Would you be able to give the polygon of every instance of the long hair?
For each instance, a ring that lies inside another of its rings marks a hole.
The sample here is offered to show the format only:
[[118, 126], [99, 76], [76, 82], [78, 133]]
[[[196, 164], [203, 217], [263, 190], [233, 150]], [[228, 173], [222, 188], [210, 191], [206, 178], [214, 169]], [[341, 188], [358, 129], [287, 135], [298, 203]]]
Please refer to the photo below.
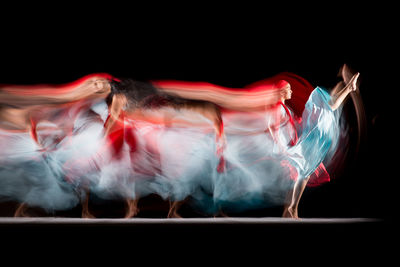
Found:
[[111, 92], [107, 98], [107, 103], [110, 104], [112, 99], [113, 95], [118, 94], [122, 94], [126, 97], [128, 104], [127, 109], [144, 108], [148, 109], [157, 108], [168, 105], [178, 109], [180, 108], [189, 102], [201, 102], [203, 101], [190, 100], [184, 99], [178, 96], [172, 95], [159, 90], [150, 83], [131, 79], [123, 79], [119, 81], [113, 80], [110, 82], [111, 88]]
[[110, 83], [111, 88], [111, 92], [107, 98], [107, 101], [109, 104], [112, 98], [115, 94], [123, 94], [126, 98], [128, 102], [128, 108], [131, 108], [143, 106], [148, 100], [150, 98], [159, 94], [158, 90], [153, 86], [149, 83], [135, 80], [129, 78], [127, 79], [121, 79], [120, 81], [112, 80]]

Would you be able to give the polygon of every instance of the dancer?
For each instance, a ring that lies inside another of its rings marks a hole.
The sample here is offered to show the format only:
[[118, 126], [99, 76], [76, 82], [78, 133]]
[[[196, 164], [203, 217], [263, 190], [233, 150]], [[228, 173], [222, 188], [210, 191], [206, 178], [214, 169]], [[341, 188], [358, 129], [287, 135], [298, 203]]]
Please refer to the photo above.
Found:
[[[220, 157], [219, 171], [223, 170], [223, 159], [222, 152], [224, 144], [224, 133], [221, 112], [218, 106], [210, 102], [205, 101], [184, 99], [180, 97], [162, 93], [150, 84], [142, 82], [127, 79], [120, 81], [115, 81], [111, 82], [111, 93], [109, 97], [111, 101], [110, 108], [110, 114], [105, 124], [105, 134], [109, 142], [109, 146], [115, 158], [121, 157], [123, 145], [127, 144], [129, 148], [129, 155], [135, 178], [135, 183], [140, 183], [153, 177], [159, 175], [163, 175], [160, 166], [159, 150], [160, 145], [153, 141], [157, 139], [158, 124], [161, 127], [170, 127], [174, 125], [179, 125], [185, 127], [194, 127], [210, 123], [213, 127], [217, 146], [216, 152]], [[139, 197], [142, 197], [139, 192], [131, 193], [131, 197], [127, 197], [128, 208], [125, 217], [128, 218], [135, 216], [138, 211], [137, 205]], [[175, 211], [179, 204], [171, 201], [170, 211], [168, 213], [168, 217], [177, 217], [179, 216]], [[153, 129], [145, 134], [141, 131], [139, 126], [145, 124]], [[196, 118], [192, 119], [193, 116], [200, 116], [209, 121], [199, 121]], [[87, 211], [87, 201], [85, 201], [84, 208]], [[146, 164], [139, 164], [146, 158]], [[148, 178], [137, 178], [142, 175]]]
[[[334, 118], [333, 114], [343, 103], [348, 95], [352, 92], [356, 91], [357, 87], [357, 81], [360, 74], [356, 72], [343, 88], [337, 87], [329, 95], [320, 88], [315, 88], [306, 105], [306, 109], [303, 115], [303, 122], [306, 124], [297, 144], [293, 147], [289, 149], [290, 158], [292, 163], [298, 170], [298, 176], [293, 188], [288, 195], [288, 200], [283, 213], [283, 217], [298, 218], [298, 208], [300, 200], [309, 179], [309, 176], [321, 162], [329, 149], [334, 137]], [[296, 158], [300, 153], [300, 157]]]
[[[223, 206], [230, 210], [252, 208], [281, 203], [279, 194], [288, 188], [290, 179], [284, 177], [290, 173], [276, 170], [288, 163], [275, 159], [298, 141], [296, 126], [298, 122], [291, 111], [283, 103], [286, 98], [291, 98], [291, 88], [286, 79], [293, 83], [296, 90], [294, 109], [298, 112], [302, 110], [307, 99], [302, 99], [303, 94], [308, 95], [312, 90], [312, 86], [302, 78], [290, 73], [284, 73], [250, 85], [242, 89], [235, 89], [199, 82], [161, 81], [153, 82], [160, 90], [191, 99], [204, 99], [217, 102], [222, 108], [222, 116], [224, 123], [224, 130], [227, 140], [226, 156], [225, 160], [228, 165], [226, 172], [212, 173], [214, 157], [210, 154], [206, 155], [207, 148], [197, 144], [199, 148], [186, 162], [188, 173], [174, 185], [175, 189], [170, 192], [177, 199], [183, 199], [186, 195], [197, 201], [209, 213], [220, 213]], [[273, 198], [266, 200], [263, 196], [265, 191]], [[329, 178], [323, 167], [323, 174]], [[194, 183], [202, 186], [194, 187]]]
[[[49, 210], [66, 207], [60, 202], [46, 203], [44, 200], [47, 196], [28, 188], [29, 184], [38, 186], [42, 184], [41, 188], [50, 194], [59, 189], [58, 197], [71, 203], [65, 203], [69, 208], [74, 197], [69, 195], [68, 188], [54, 178], [61, 178], [62, 174], [56, 169], [57, 163], [50, 153], [66, 137], [71, 135], [74, 122], [80, 112], [98, 100], [104, 98], [110, 90], [108, 80], [112, 77], [107, 74], [92, 74], [84, 77], [75, 82], [62, 85], [0, 85], [0, 138], [2, 139], [3, 147], [0, 160], [1, 164], [0, 169], [2, 179], [0, 183], [4, 183], [0, 195], [4, 192], [7, 198], [10, 191], [14, 193], [13, 199], [21, 202], [15, 213], [15, 216], [26, 216], [25, 212], [29, 205], [41, 206]], [[18, 168], [14, 173], [21, 179], [14, 179], [14, 183], [8, 183], [5, 177], [13, 172], [13, 167]], [[37, 175], [41, 175], [42, 179], [35, 180]], [[17, 167], [18, 162], [23, 168]]]
[[[14, 151], [6, 149], [8, 157], [16, 157], [13, 163], [20, 160], [31, 166], [34, 162], [35, 168], [39, 166], [41, 161], [43, 164], [43, 176], [47, 173], [47, 169], [51, 173], [45, 165], [45, 161], [33, 158], [41, 155], [41, 151], [52, 150], [62, 139], [71, 134], [74, 120], [81, 110], [86, 109], [92, 102], [105, 97], [111, 89], [107, 81], [112, 77], [107, 74], [92, 74], [84, 77], [75, 82], [62, 85], [0, 85], [0, 127], [2, 132], [1, 136], [9, 140], [17, 140], [16, 137], [18, 134], [20, 142], [6, 142], [10, 148], [14, 146]], [[25, 210], [29, 207], [24, 201], [24, 195], [20, 196], [22, 202], [15, 212], [15, 216], [24, 216]], [[22, 146], [31, 157], [33, 161], [17, 152]], [[30, 202], [39, 202], [32, 199]], [[3, 173], [8, 172], [4, 168]], [[2, 159], [6, 159], [6, 154]], [[31, 141], [35, 143], [30, 145]], [[10, 135], [14, 135], [12, 139]]]

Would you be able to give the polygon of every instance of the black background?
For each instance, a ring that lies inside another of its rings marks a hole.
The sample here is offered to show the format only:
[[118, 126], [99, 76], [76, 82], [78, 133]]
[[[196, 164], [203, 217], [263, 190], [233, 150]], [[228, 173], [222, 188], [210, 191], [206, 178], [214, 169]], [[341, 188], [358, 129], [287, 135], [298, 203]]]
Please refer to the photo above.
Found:
[[[160, 8], [112, 7], [106, 6], [84, 9], [80, 6], [53, 8], [39, 12], [17, 12], [3, 19], [0, 52], [0, 83], [25, 84], [70, 82], [90, 73], [106, 72], [118, 77], [128, 77], [145, 80], [168, 79], [204, 81], [230, 87], [239, 87], [266, 78], [283, 71], [289, 71], [304, 77], [315, 86], [329, 87], [335, 85], [339, 68], [345, 63], [361, 74], [360, 90], [366, 111], [367, 125], [366, 140], [361, 144], [360, 153], [350, 155], [342, 172], [335, 174], [332, 182], [317, 188], [307, 188], [300, 204], [300, 217], [364, 217], [383, 218], [390, 221], [395, 218], [398, 171], [395, 163], [397, 135], [395, 113], [388, 110], [397, 105], [397, 74], [396, 63], [398, 59], [397, 44], [395, 33], [395, 17], [390, 6], [358, 5], [350, 6], [336, 3], [323, 6], [305, 7], [306, 12], [301, 7], [275, 6], [243, 8], [239, 6], [200, 6], [167, 9]], [[241, 214], [247, 216], [279, 216], [279, 210], [257, 213]], [[351, 102], [346, 104], [351, 115]]]
[[[5, 21], [0, 53], [0, 83], [23, 84], [52, 83], [66, 83], [91, 73], [106, 72], [118, 77], [128, 77], [144, 80], [168, 79], [205, 81], [231, 87], [239, 87], [266, 78], [283, 71], [289, 71], [304, 77], [315, 86], [331, 87], [338, 81], [337, 74], [340, 67], [345, 63], [361, 74], [361, 93], [366, 111], [368, 128], [359, 154], [350, 156], [344, 171], [331, 184], [315, 189], [306, 190], [300, 212], [306, 217], [382, 217], [391, 216], [395, 175], [387, 148], [395, 141], [393, 126], [388, 118], [388, 106], [395, 105], [395, 79], [396, 45], [392, 30], [394, 22], [388, 16], [378, 20], [376, 14], [383, 11], [373, 7], [369, 9], [353, 7], [342, 10], [337, 5], [330, 14], [328, 7], [320, 11], [306, 13], [295, 9], [291, 11], [270, 6], [270, 12], [257, 12], [257, 8], [226, 13], [221, 9], [194, 12], [193, 8], [186, 12], [158, 13], [148, 9], [142, 12], [131, 8], [76, 9], [63, 13], [44, 11], [37, 13], [21, 13]], [[352, 112], [351, 106], [347, 109]]]

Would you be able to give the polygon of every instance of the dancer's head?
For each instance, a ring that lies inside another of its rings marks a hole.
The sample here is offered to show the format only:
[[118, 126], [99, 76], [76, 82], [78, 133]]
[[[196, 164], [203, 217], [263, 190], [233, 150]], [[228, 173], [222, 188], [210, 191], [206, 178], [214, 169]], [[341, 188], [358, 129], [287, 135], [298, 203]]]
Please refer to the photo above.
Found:
[[289, 83], [287, 83], [282, 87], [281, 92], [281, 99], [282, 101], [291, 99], [292, 93], [291, 87]]

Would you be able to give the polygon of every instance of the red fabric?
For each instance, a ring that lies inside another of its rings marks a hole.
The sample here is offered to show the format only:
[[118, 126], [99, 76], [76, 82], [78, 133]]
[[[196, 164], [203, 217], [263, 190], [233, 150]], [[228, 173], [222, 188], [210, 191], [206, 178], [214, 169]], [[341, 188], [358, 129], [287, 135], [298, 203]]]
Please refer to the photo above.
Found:
[[30, 134], [33, 140], [38, 144], [39, 144], [37, 133], [37, 123], [34, 119], [30, 118], [30, 122], [31, 126], [30, 130]]
[[307, 186], [311, 187], [315, 187], [330, 181], [330, 176], [325, 167], [323, 163], [321, 163], [310, 177], [309, 182], [308, 180]]
[[222, 173], [226, 170], [226, 164], [225, 159], [223, 155], [221, 155], [219, 161], [219, 163], [217, 167], [217, 172]]
[[[115, 159], [121, 158], [122, 154], [122, 149], [125, 142], [129, 145], [131, 151], [136, 150], [136, 140], [130, 130], [131, 128], [124, 125], [125, 116], [124, 112], [121, 112], [118, 119], [111, 128], [107, 137], [108, 141], [108, 144], [111, 148], [112, 154]], [[104, 125], [106, 125], [109, 120], [111, 115], [109, 115]]]

